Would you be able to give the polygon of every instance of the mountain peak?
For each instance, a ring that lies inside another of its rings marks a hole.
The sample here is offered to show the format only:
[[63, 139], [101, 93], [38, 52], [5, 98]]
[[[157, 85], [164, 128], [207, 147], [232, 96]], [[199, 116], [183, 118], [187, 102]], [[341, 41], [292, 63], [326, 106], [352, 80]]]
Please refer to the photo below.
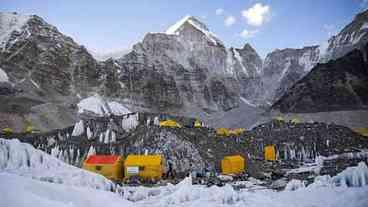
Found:
[[208, 29], [206, 25], [198, 20], [198, 19], [193, 16], [187, 15], [168, 28], [165, 33], [168, 34], [178, 34], [179, 30], [187, 23], [190, 24], [200, 30], [208, 31]]
[[189, 25], [193, 27], [195, 29], [199, 31], [205, 35], [209, 41], [216, 45], [224, 45], [217, 37], [216, 35], [209, 31], [208, 27], [202, 22], [193, 16], [188, 15], [178, 21], [167, 29], [165, 33], [169, 35], [180, 35], [181, 30], [187, 25]]

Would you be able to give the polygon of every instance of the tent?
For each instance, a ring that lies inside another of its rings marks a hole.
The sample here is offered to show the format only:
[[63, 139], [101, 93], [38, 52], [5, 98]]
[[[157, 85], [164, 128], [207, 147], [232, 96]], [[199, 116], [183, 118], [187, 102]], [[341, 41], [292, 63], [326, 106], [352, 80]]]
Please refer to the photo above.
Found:
[[123, 178], [123, 160], [122, 156], [112, 155], [91, 155], [84, 161], [83, 165], [83, 169], [85, 169], [102, 175], [111, 180], [118, 181], [122, 180]]
[[160, 155], [128, 155], [124, 163], [125, 172], [126, 178], [128, 178], [132, 176], [139, 176], [140, 178], [147, 179], [157, 179], [155, 180], [161, 179], [163, 172], [164, 174], [165, 167], [164, 163], [164, 158]]
[[239, 155], [235, 155], [233, 156], [225, 156], [221, 162], [221, 168], [222, 174], [239, 174], [245, 171], [245, 161], [243, 157]]

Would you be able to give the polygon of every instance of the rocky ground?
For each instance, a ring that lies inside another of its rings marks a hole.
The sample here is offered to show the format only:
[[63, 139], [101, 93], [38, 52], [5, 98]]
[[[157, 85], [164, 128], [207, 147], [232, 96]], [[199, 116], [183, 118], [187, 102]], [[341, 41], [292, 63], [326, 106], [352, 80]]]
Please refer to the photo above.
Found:
[[[191, 170], [201, 171], [206, 167], [218, 172], [220, 167], [220, 161], [225, 155], [240, 154], [246, 158], [247, 173], [253, 177], [266, 179], [284, 177], [294, 178], [300, 176], [306, 178], [311, 175], [305, 171], [287, 174], [290, 169], [304, 168], [307, 162], [312, 165], [309, 171], [316, 175], [320, 173], [336, 174], [346, 167], [365, 159], [363, 155], [357, 157], [356, 153], [363, 153], [368, 147], [368, 139], [343, 126], [321, 123], [294, 123], [274, 120], [260, 125], [238, 137], [218, 137], [213, 128], [164, 128], [153, 125], [147, 125], [147, 117], [153, 120], [154, 114], [141, 114], [138, 122], [129, 129], [123, 128], [121, 122], [127, 118], [123, 116], [116, 116], [109, 118], [84, 119], [81, 135], [73, 136], [76, 127], [70, 127], [45, 134], [19, 135], [13, 135], [8, 138], [17, 136], [22, 141], [30, 143], [36, 147], [50, 153], [66, 162], [80, 167], [82, 162], [91, 151], [100, 154], [120, 154], [124, 156], [133, 153], [162, 153], [168, 159], [173, 159], [175, 168], [179, 174], [184, 175]], [[263, 156], [264, 146], [274, 144], [277, 148], [278, 162], [265, 162]], [[317, 163], [321, 156], [330, 158], [321, 161], [327, 164], [316, 173], [314, 169], [322, 167]], [[182, 117], [181, 122], [189, 121]], [[347, 152], [353, 154], [344, 157]], [[341, 157], [333, 157], [341, 154]]]

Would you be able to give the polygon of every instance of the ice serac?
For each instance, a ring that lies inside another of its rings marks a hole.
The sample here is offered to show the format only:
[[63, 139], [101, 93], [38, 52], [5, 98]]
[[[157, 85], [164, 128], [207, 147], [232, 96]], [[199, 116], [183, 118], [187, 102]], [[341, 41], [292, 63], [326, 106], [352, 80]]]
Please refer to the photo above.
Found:
[[179, 112], [188, 115], [192, 115], [204, 112], [208, 112], [228, 110], [237, 106], [239, 97], [238, 89], [239, 85], [235, 78], [227, 72], [226, 64], [227, 52], [223, 44], [214, 34], [210, 32], [206, 26], [194, 17], [189, 16], [184, 18], [172, 26], [164, 33], [149, 33], [144, 37], [143, 41], [133, 46], [133, 51], [117, 61], [122, 69], [120, 80], [126, 87], [127, 90], [125, 96], [132, 99], [131, 101], [135, 105], [139, 104], [154, 111], [162, 111], [175, 113]]

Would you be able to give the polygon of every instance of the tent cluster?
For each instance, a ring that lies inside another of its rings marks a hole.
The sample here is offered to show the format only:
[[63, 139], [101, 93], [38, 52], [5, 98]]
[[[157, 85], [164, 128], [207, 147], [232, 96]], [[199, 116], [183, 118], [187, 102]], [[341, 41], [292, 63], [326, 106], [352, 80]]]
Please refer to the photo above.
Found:
[[245, 129], [243, 128], [230, 129], [228, 128], [217, 128], [216, 131], [216, 135], [218, 136], [225, 137], [229, 137], [234, 136], [236, 137], [242, 135], [245, 131]]
[[113, 155], [91, 155], [84, 161], [83, 166], [84, 169], [100, 174], [113, 181], [118, 182], [126, 181], [133, 177], [138, 177], [143, 180], [152, 180], [156, 181], [160, 180], [162, 176], [165, 171], [165, 161], [162, 155], [157, 154], [153, 155], [128, 155], [124, 161], [123, 156]]

